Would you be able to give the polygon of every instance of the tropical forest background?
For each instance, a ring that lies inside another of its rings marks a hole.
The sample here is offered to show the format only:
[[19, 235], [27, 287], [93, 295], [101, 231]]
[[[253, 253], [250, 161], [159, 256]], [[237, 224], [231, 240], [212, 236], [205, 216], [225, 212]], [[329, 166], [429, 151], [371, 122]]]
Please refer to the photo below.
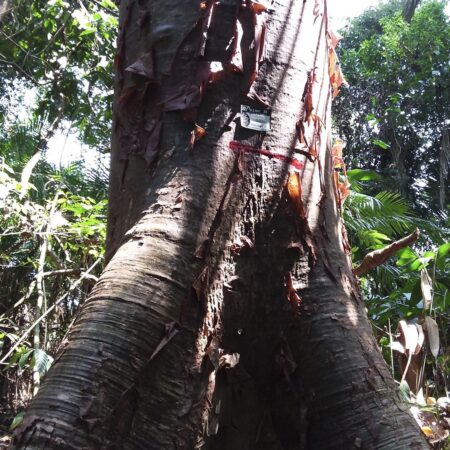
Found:
[[[106, 222], [109, 142], [112, 117], [114, 49], [118, 25], [118, 7], [112, 0], [1, 0], [0, 5], [0, 437], [19, 425], [25, 408], [49, 367], [76, 313], [102, 270]], [[433, 448], [450, 448], [448, 441], [450, 426], [450, 297], [449, 186], [448, 169], [450, 153], [450, 20], [446, 0], [389, 0], [367, 10], [339, 31], [343, 38], [337, 50], [347, 83], [333, 103], [333, 137], [342, 139], [350, 191], [342, 212], [352, 250], [353, 263], [356, 268], [368, 253], [379, 250], [419, 229], [421, 235], [415, 243], [396, 252], [384, 263], [361, 276], [360, 281], [368, 311], [379, 346], [417, 420]]]

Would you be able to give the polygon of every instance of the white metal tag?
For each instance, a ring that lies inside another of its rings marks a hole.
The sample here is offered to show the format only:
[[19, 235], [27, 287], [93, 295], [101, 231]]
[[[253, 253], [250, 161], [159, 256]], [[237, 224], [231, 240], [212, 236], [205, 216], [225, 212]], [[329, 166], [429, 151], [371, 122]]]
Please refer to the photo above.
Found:
[[259, 131], [267, 132], [271, 130], [271, 112], [268, 110], [257, 109], [246, 105], [241, 105], [241, 126], [245, 128], [254, 130]]

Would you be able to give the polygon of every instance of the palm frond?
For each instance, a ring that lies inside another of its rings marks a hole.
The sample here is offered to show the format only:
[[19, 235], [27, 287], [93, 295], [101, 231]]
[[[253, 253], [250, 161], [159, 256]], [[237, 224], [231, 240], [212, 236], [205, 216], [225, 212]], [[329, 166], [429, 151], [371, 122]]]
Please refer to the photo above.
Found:
[[361, 237], [365, 235], [370, 231], [375, 231], [384, 235], [392, 239], [414, 228], [417, 224], [418, 220], [413, 213], [409, 205], [399, 194], [385, 191], [383, 191], [374, 196], [367, 195], [360, 192], [351, 192], [347, 205], [344, 211], [344, 219], [349, 230], [356, 235]]

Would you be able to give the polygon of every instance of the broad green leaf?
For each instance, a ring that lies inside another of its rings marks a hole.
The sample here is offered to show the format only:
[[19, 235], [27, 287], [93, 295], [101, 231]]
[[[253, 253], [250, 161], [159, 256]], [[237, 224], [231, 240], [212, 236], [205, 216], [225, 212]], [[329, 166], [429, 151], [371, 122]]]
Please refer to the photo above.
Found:
[[32, 354], [34, 350], [32, 348], [21, 355], [19, 361], [18, 360], [18, 365], [20, 369], [23, 369], [29, 360], [30, 355]]
[[404, 401], [409, 403], [411, 400], [411, 392], [408, 384], [406, 381], [402, 381], [399, 387], [399, 392], [400, 396]]
[[95, 28], [86, 28], [81, 34], [80, 32], [80, 37], [82, 37], [93, 34], [96, 32]]
[[389, 148], [390, 146], [389, 144], [379, 139], [373, 139], [371, 142], [377, 146], [385, 150]]
[[360, 169], [352, 169], [347, 172], [347, 176], [348, 176], [350, 182], [355, 181], [380, 181], [382, 178], [378, 173], [373, 171]]
[[418, 256], [408, 247], [405, 248], [397, 252], [398, 259], [396, 263], [398, 266], [403, 266], [409, 264], [410, 264], [418, 259]]
[[117, 10], [117, 7], [115, 3], [110, 0], [102, 0], [101, 2], [101, 6], [105, 8], [108, 8], [113, 10]]
[[44, 351], [40, 349], [35, 349], [34, 351], [33, 360], [31, 364], [31, 366], [37, 370], [41, 376], [45, 374], [49, 369], [51, 366], [53, 362], [53, 358]]
[[24, 417], [25, 413], [24, 411], [20, 412], [14, 417], [14, 418], [10, 426], [10, 429], [11, 431], [18, 427], [22, 422]]
[[439, 247], [437, 253], [436, 261], [436, 265], [439, 269], [444, 270], [445, 270], [445, 266], [446, 262], [449, 258], [450, 254], [450, 242], [447, 242]]

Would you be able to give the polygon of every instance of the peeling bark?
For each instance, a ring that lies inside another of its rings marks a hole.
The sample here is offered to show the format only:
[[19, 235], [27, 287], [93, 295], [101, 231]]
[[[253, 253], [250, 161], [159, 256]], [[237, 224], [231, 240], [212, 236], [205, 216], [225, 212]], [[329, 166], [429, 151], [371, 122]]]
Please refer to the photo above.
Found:
[[415, 243], [419, 237], [421, 232], [417, 228], [414, 232], [402, 239], [395, 241], [389, 245], [381, 249], [373, 251], [366, 255], [360, 265], [354, 269], [354, 274], [359, 277], [382, 264], [386, 261], [398, 251], [402, 249]]
[[[108, 246], [109, 263], [65, 341], [15, 437], [14, 449], [258, 449], [428, 449], [407, 409], [398, 399], [393, 381], [377, 347], [342, 240], [343, 235], [333, 185], [333, 164], [327, 128], [330, 122], [330, 89], [325, 5], [320, 0], [276, 1], [268, 11], [258, 2], [245, 2], [236, 13], [241, 26], [242, 74], [233, 70], [233, 52], [220, 54], [225, 68], [201, 88], [201, 102], [166, 110], [165, 103], [173, 100], [171, 78], [183, 73], [190, 84], [202, 65], [201, 43], [211, 2], [168, 0], [121, 1], [121, 27], [118, 49], [115, 131], [112, 156]], [[238, 113], [243, 102], [270, 105], [273, 127], [267, 134], [242, 127]], [[161, 133], [155, 157], [148, 164], [142, 147], [152, 138], [143, 132], [154, 124], [156, 107], [161, 121]], [[152, 50], [156, 83], [150, 83], [137, 60]], [[303, 138], [315, 143], [315, 154], [295, 152], [300, 121]], [[262, 18], [266, 18], [266, 62], [260, 67]], [[192, 148], [190, 139], [198, 126], [207, 132]], [[265, 152], [230, 149], [230, 141]], [[308, 104], [302, 102], [303, 87], [309, 82]], [[300, 181], [301, 187], [287, 186], [287, 179]], [[189, 89], [173, 93], [192, 99]], [[230, 29], [230, 46], [238, 38]], [[127, 92], [126, 109], [119, 103]], [[317, 127], [314, 113], [325, 126]], [[222, 5], [239, 4], [223, 0]]]

